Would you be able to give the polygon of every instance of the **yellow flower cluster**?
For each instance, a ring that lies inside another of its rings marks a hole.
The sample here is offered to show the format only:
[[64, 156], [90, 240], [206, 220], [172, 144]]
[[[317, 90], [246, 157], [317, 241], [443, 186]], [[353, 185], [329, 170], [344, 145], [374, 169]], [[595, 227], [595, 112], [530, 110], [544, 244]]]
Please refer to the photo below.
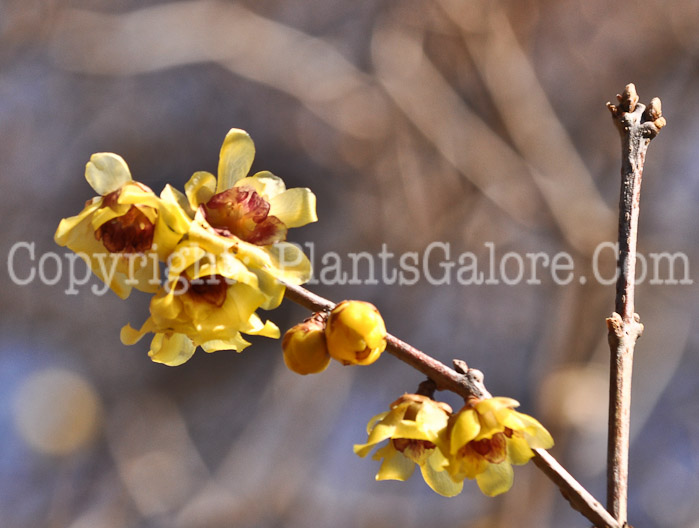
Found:
[[418, 465], [426, 483], [439, 494], [450, 497], [461, 492], [464, 479], [475, 479], [484, 495], [493, 496], [509, 491], [513, 483], [513, 465], [524, 465], [534, 456], [533, 448], [547, 449], [553, 446], [553, 439], [546, 429], [534, 418], [514, 410], [519, 404], [514, 399], [498, 397], [470, 401], [455, 415], [448, 405], [418, 394], [406, 394], [391, 405], [391, 409], [372, 418], [367, 427], [368, 442], [354, 446], [355, 453], [364, 458], [379, 442], [390, 441], [375, 452], [373, 458], [382, 461], [376, 480], [407, 480]]
[[[188, 360], [199, 345], [207, 352], [225, 349], [240, 351], [250, 344], [240, 334], [260, 335], [276, 338], [280, 335], [278, 327], [270, 321], [263, 322], [256, 312], [258, 308], [269, 310], [280, 305], [284, 292], [283, 282], [300, 285], [311, 277], [310, 261], [297, 246], [285, 241], [288, 229], [317, 221], [315, 195], [307, 188], [287, 189], [281, 179], [267, 171], [248, 176], [255, 154], [254, 143], [245, 131], [233, 129], [228, 132], [221, 148], [217, 176], [207, 172], [196, 172], [187, 183], [183, 194], [168, 184], [159, 196], [143, 184], [133, 181], [128, 167], [122, 158], [112, 153], [95, 153], [86, 167], [86, 179], [99, 196], [89, 200], [79, 215], [61, 220], [54, 240], [79, 254], [97, 276], [122, 298], [127, 298], [133, 288], [154, 294], [150, 304], [150, 316], [138, 331], [127, 324], [121, 331], [122, 342], [133, 345], [147, 333], [153, 333], [149, 355], [154, 361], [170, 365], [178, 365]], [[167, 265], [162, 279], [159, 262]]]
[[300, 374], [308, 374], [321, 372], [327, 368], [331, 358], [345, 365], [368, 365], [374, 363], [386, 348], [386, 330], [384, 322], [377, 308], [369, 302], [350, 300], [339, 303], [327, 315], [320, 312], [293, 327], [285, 334], [282, 344], [285, 363], [290, 370]]

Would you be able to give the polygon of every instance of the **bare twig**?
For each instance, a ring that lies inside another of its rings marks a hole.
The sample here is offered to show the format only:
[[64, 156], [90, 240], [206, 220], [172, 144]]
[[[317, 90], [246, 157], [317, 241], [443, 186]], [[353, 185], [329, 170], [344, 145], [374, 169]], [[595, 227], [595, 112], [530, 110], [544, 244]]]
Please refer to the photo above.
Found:
[[639, 317], [634, 311], [634, 287], [638, 221], [640, 209], [640, 192], [646, 152], [650, 141], [666, 123], [662, 116], [660, 99], [654, 98], [647, 108], [641, 104], [634, 85], [628, 83], [623, 93], [617, 96], [618, 104], [606, 103], [622, 138], [622, 159], [618, 233], [619, 237], [618, 276], [616, 291], [615, 312], [607, 319], [608, 337], [611, 352], [607, 489], [607, 508], [622, 527], [627, 522], [628, 462], [631, 388], [633, 356], [636, 341], [644, 329]]
[[[458, 394], [466, 399], [470, 397], [484, 398], [490, 396], [483, 383], [483, 374], [479, 371], [468, 367], [464, 361], [454, 359], [454, 369], [450, 368], [437, 360], [393, 336], [388, 333], [386, 351], [412, 366], [430, 378], [440, 390], [448, 390]], [[535, 449], [534, 463], [555, 483], [572, 506], [600, 528], [621, 528], [614, 519], [591, 494], [566, 471], [549, 453], [542, 449]], [[287, 285], [285, 296], [290, 300], [312, 311], [331, 310], [336, 304], [299, 286]]]

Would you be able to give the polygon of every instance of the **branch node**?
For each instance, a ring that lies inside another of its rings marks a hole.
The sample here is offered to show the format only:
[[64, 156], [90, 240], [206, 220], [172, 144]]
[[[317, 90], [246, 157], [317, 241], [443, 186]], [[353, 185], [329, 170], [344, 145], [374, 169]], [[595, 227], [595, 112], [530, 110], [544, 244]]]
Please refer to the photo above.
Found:
[[469, 368], [466, 362], [462, 360], [458, 359], [454, 359], [453, 362], [454, 370], [459, 373], [464, 375], [468, 374]]

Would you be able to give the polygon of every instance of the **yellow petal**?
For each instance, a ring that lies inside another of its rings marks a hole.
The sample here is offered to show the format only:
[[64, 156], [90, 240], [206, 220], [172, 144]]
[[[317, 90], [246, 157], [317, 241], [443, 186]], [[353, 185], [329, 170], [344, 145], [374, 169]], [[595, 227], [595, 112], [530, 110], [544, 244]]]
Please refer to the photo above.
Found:
[[153, 238], [153, 244], [151, 249], [157, 252], [158, 258], [159, 260], [164, 262], [173, 252], [186, 231], [176, 231], [172, 229], [165, 220], [163, 215], [159, 215], [156, 221]]
[[155, 362], [162, 363], [171, 366], [176, 366], [184, 363], [191, 358], [197, 348], [186, 335], [178, 333], [167, 335], [163, 333], [156, 333], [151, 343], [151, 349], [148, 356]]
[[[262, 197], [269, 202], [273, 198], [287, 190], [284, 181], [279, 177], [268, 171], [261, 171], [252, 176], [238, 180], [235, 185], [237, 187], [251, 187]], [[273, 214], [270, 210], [269, 214]]]
[[519, 465], [524, 465], [534, 456], [534, 452], [530, 448], [525, 439], [516, 435], [506, 441], [508, 459], [512, 464]]
[[178, 295], [177, 290], [173, 289], [168, 293], [162, 291], [158, 292], [151, 300], [149, 306], [152, 318], [156, 327], [163, 329], [171, 325], [167, 324], [178, 317], [182, 310], [182, 295]]
[[487, 469], [483, 472], [477, 475], [476, 479], [479, 487], [484, 494], [492, 497], [508, 491], [512, 487], [514, 475], [512, 466], [506, 462], [499, 464], [489, 464]]
[[128, 182], [122, 187], [117, 200], [117, 204], [130, 205], [140, 205], [147, 206], [154, 209], [158, 209], [160, 205], [160, 200], [150, 189], [146, 190], [142, 187], [134, 182]]
[[377, 453], [377, 456], [380, 452], [384, 459], [376, 476], [376, 480], [393, 480], [406, 481], [412, 474], [415, 467], [415, 463], [396, 450], [390, 444]]
[[[72, 233], [82, 222], [96, 211], [101, 205], [101, 198], [96, 198], [83, 209], [78, 215], [61, 220], [54, 236], [54, 240], [58, 245], [63, 246], [67, 245]], [[79, 235], [83, 236], [84, 234]]]
[[316, 195], [306, 188], [292, 188], [270, 199], [270, 209], [269, 214], [276, 217], [280, 220], [289, 228], [299, 227], [318, 220], [316, 210]]
[[125, 215], [131, 207], [127, 205], [116, 205], [113, 207], [102, 207], [96, 210], [91, 217], [91, 225], [93, 230], [97, 230], [100, 226], [113, 219]]
[[504, 425], [516, 431], [521, 431], [530, 447], [548, 449], [554, 445], [553, 439], [548, 431], [542, 426], [540, 422], [528, 415], [514, 411], [503, 420]]
[[442, 496], [451, 497], [458, 495], [463, 490], [463, 481], [454, 481], [447, 472], [441, 469], [442, 466], [440, 458], [441, 454], [437, 448], [428, 459], [426, 463], [420, 466], [421, 471], [423, 478], [430, 488]]
[[388, 416], [391, 411], [386, 411], [381, 413], [380, 413], [375, 416], [368, 422], [367, 427], [367, 434], [370, 434], [373, 429], [377, 423], [381, 421], [387, 416]]
[[267, 271], [255, 268], [249, 270], [257, 276], [257, 284], [256, 288], [265, 296], [265, 300], [259, 307], [265, 310], [271, 310], [277, 308], [281, 303], [284, 297], [285, 286], [271, 274]]
[[149, 318], [138, 331], [128, 324], [121, 328], [120, 336], [121, 342], [125, 345], [132, 345], [138, 342], [146, 333], [151, 332], [153, 327], [153, 321]]
[[85, 177], [92, 188], [99, 194], [104, 196], [109, 193], [117, 190], [132, 179], [129, 169], [122, 157], [112, 153], [97, 153], [92, 155], [86, 166]]
[[[262, 324], [253, 324], [254, 328], [249, 329], [242, 328], [244, 332], [251, 335], [257, 335], [274, 339], [278, 339], [280, 336], [280, 331], [277, 325], [271, 321], [267, 320]], [[249, 321], [257, 321], [262, 322], [255, 312], [251, 316]]]
[[448, 464], [447, 469], [451, 475], [456, 480], [462, 480], [466, 478], [472, 479], [487, 469], [489, 462], [484, 458], [472, 449], [468, 448], [466, 450], [455, 454], [452, 454], [448, 460]]
[[476, 411], [472, 409], [464, 409], [457, 414], [451, 427], [450, 440], [450, 451], [453, 455], [462, 447], [475, 438], [478, 434], [480, 430], [480, 424]]
[[188, 238], [190, 242], [213, 254], [220, 254], [234, 247], [238, 244], [242, 244], [237, 237], [225, 237], [218, 234], [211, 228], [200, 210], [196, 210], [194, 220], [190, 225], [188, 233]]
[[168, 273], [170, 279], [175, 279], [191, 266], [199, 261], [207, 255], [207, 251], [203, 248], [196, 244], [188, 241], [180, 244], [174, 249], [168, 260]]
[[265, 246], [265, 250], [270, 257], [268, 271], [279, 279], [290, 284], [300, 285], [308, 281], [311, 276], [311, 265], [309, 259], [297, 245], [287, 242], [279, 242], [269, 246]]
[[226, 136], [221, 148], [218, 169], [218, 180], [216, 190], [218, 194], [232, 187], [239, 180], [243, 178], [248, 174], [254, 158], [255, 152], [255, 147], [250, 137], [245, 131], [238, 129], [231, 129]]
[[203, 171], [199, 171], [194, 173], [185, 186], [185, 191], [191, 210], [195, 212], [201, 204], [207, 203], [216, 192], [216, 177], [211, 173]]
[[164, 188], [160, 195], [161, 200], [164, 205], [166, 219], [168, 223], [173, 230], [182, 230], [186, 231], [194, 215], [194, 212], [190, 205], [186, 196], [178, 190], [173, 187], [168, 183]]
[[384, 416], [379, 423], [375, 424], [369, 434], [367, 442], [365, 445], [375, 445], [387, 439], [392, 437], [396, 427], [399, 424], [403, 414], [402, 412], [399, 413], [392, 411]]
[[437, 440], [438, 432], [433, 430], [421, 427], [414, 421], [410, 420], [403, 420], [397, 425], [393, 436], [396, 438], [402, 438], [429, 441], [435, 443]]
[[234, 337], [227, 339], [212, 340], [202, 343], [201, 346], [204, 351], [208, 353], [223, 350], [232, 350], [240, 352], [250, 345], [250, 343], [242, 338], [241, 334], [237, 333]]

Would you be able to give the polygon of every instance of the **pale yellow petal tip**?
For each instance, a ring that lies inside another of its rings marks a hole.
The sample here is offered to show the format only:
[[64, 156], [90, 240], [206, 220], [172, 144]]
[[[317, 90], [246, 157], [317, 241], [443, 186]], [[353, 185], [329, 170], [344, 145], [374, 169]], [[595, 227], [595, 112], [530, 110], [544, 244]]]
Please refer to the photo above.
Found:
[[243, 178], [248, 174], [254, 158], [255, 152], [254, 144], [248, 133], [240, 129], [233, 128], [227, 134], [221, 148], [218, 169], [218, 179], [216, 192], [222, 192], [232, 187], [239, 180]]
[[103, 196], [119, 189], [125, 184], [133, 179], [126, 163], [122, 157], [113, 153], [96, 153], [91, 156], [90, 160], [86, 165], [85, 177], [92, 188], [99, 194]]
[[183, 364], [191, 358], [195, 351], [196, 347], [190, 338], [183, 334], [176, 333], [169, 336], [161, 333], [156, 333], [151, 343], [151, 349], [148, 354], [152, 361], [170, 366], [177, 366]]
[[143, 337], [143, 333], [139, 332], [128, 324], [121, 328], [120, 335], [120, 339], [123, 345], [132, 345], [139, 341]]

